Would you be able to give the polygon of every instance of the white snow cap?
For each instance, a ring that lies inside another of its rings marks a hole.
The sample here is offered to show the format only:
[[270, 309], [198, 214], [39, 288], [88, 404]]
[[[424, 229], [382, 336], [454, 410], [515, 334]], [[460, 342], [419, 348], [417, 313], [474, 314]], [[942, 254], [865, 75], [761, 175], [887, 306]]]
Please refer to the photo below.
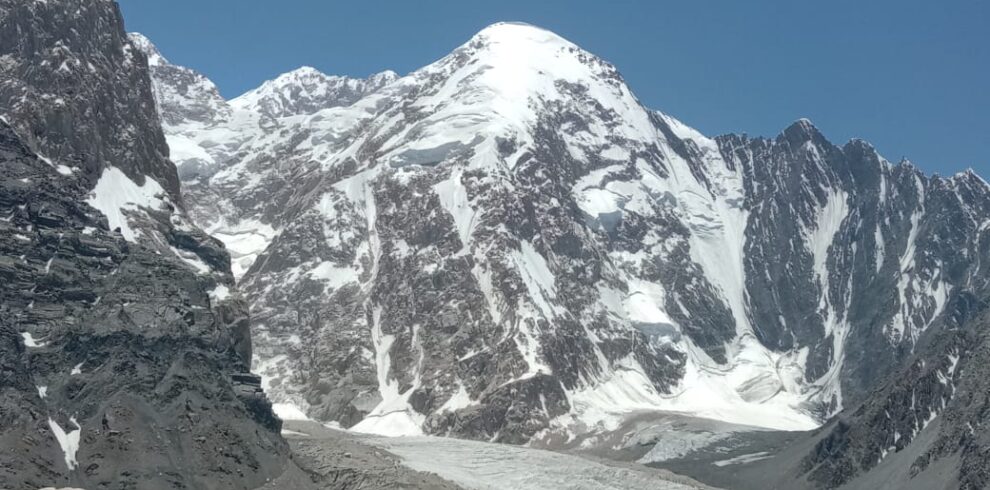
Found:
[[520, 23], [497, 23], [483, 29], [451, 54], [397, 82], [393, 86], [440, 80], [442, 85], [418, 98], [412, 105], [430, 116], [415, 125], [416, 131], [405, 131], [388, 139], [384, 148], [398, 150], [395, 155], [386, 155], [387, 159], [407, 161], [417, 154], [434, 154], [455, 140], [463, 145], [479, 146], [478, 138], [494, 141], [493, 137], [516, 138], [522, 147], [530, 143], [532, 130], [545, 109], [541, 107], [552, 101], [575, 101], [575, 96], [570, 90], [579, 87], [587, 98], [613, 110], [617, 116], [609, 129], [616, 136], [638, 141], [652, 141], [658, 136], [648, 114], [622, 80], [615, 67], [558, 35], [542, 28]]
[[367, 80], [372, 83], [381, 86], [396, 80], [401, 77], [397, 73], [391, 70], [384, 70], [384, 71], [374, 74], [368, 77]]
[[484, 38], [495, 40], [509, 38], [524, 38], [532, 40], [544, 40], [552, 38], [568, 44], [573, 44], [557, 34], [548, 30], [525, 22], [515, 21], [503, 21], [496, 22], [484, 28], [474, 35], [472, 40]]

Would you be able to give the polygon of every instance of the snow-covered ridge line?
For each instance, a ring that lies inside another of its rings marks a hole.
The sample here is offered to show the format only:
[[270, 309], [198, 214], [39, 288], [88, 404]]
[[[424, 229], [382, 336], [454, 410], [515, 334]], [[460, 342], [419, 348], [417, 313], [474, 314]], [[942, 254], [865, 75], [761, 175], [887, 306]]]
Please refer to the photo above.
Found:
[[395, 72], [388, 70], [371, 75], [364, 79], [352, 78], [343, 76], [327, 75], [312, 67], [305, 66], [283, 74], [229, 101], [230, 106], [236, 110], [257, 112], [272, 117], [282, 117], [311, 114], [332, 107], [349, 105], [393, 82], [399, 78]]

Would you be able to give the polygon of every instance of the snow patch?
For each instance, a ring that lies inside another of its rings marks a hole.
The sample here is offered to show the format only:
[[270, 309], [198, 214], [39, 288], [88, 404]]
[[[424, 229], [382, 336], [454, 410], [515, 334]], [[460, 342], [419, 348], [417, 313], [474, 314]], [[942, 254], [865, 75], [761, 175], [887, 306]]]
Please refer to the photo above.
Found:
[[756, 453], [746, 454], [723, 460], [713, 462], [714, 465], [721, 467], [739, 464], [745, 464], [769, 458], [773, 456], [768, 452], [758, 452]]
[[664, 304], [664, 289], [657, 284], [637, 280], [624, 300], [624, 306], [629, 319], [636, 324], [657, 325], [669, 325], [673, 328], [673, 321], [660, 305]]
[[359, 277], [359, 272], [350, 267], [340, 267], [329, 261], [326, 261], [321, 263], [307, 272], [310, 277], [325, 283], [328, 288], [333, 289], [337, 289], [344, 285], [358, 281]]
[[460, 239], [463, 246], [467, 247], [477, 219], [477, 214], [471, 206], [467, 194], [466, 190], [460, 181], [460, 172], [455, 170], [449, 178], [435, 185], [434, 189], [439, 199], [441, 204], [453, 219]]
[[56, 422], [49, 417], [48, 423], [56, 439], [64, 454], [64, 459], [69, 471], [74, 470], [77, 466], [76, 454], [79, 448], [79, 443], [81, 432], [81, 428], [73, 417], [69, 420], [76, 428], [67, 432]]
[[188, 137], [177, 134], [167, 134], [166, 137], [170, 152], [170, 159], [180, 168], [190, 162], [199, 162], [210, 165], [214, 165], [216, 163], [212, 156], [198, 143], [194, 140]]
[[47, 342], [36, 340], [30, 332], [21, 332], [22, 338], [26, 347], [31, 348], [38, 348], [46, 346]]
[[272, 403], [272, 409], [279, 418], [283, 420], [308, 421], [312, 420], [305, 414], [305, 412], [296, 405], [291, 403]]
[[403, 393], [399, 393], [399, 383], [390, 377], [391, 365], [390, 351], [396, 336], [384, 334], [381, 327], [381, 307], [375, 307], [372, 313], [372, 338], [375, 349], [375, 359], [379, 390], [382, 401], [360, 422], [350, 429], [356, 432], [383, 435], [393, 437], [423, 435], [421, 427], [425, 417], [411, 408], [408, 403], [408, 398], [418, 386], [418, 373], [414, 385]]
[[235, 279], [239, 281], [250, 268], [258, 257], [269, 245], [278, 233], [273, 227], [257, 220], [247, 219], [231, 225], [221, 221], [208, 227], [206, 231], [224, 243], [231, 256], [231, 269]]
[[775, 359], [761, 359], [761, 354], [754, 346], [741, 349], [743, 354], [751, 355], [751, 360], [741, 359], [739, 364], [726, 372], [700, 367], [707, 363], [696, 358], [700, 354], [692, 349], [688, 358], [695, 358], [685, 364], [685, 377], [671, 395], [657, 392], [640, 364], [630, 356], [620, 361], [612, 371], [596, 384], [585, 389], [569, 392], [569, 399], [574, 411], [556, 423], [565, 427], [573, 426], [579, 432], [614, 430], [632, 413], [638, 411], [660, 411], [679, 412], [741, 425], [786, 430], [809, 430], [820, 426], [817, 421], [797, 408], [802, 400], [797, 394], [779, 393], [780, 387], [775, 388], [775, 395], [767, 399], [748, 399], [735, 387], [754, 379], [759, 379], [774, 368], [757, 362], [774, 363]]
[[399, 437], [422, 436], [421, 421], [416, 418], [406, 410], [378, 414], [374, 413], [370, 414], [359, 423], [350, 429], [355, 432], [393, 437]]
[[610, 190], [599, 188], [590, 188], [584, 190], [580, 195], [578, 202], [579, 207], [586, 213], [596, 217], [602, 214], [606, 214], [615, 212], [621, 209], [622, 196]]
[[208, 293], [210, 297], [213, 302], [221, 302], [230, 297], [231, 293], [230, 289], [226, 285], [218, 284], [215, 288]]
[[57, 164], [47, 157], [38, 153], [37, 155], [38, 158], [56, 170], [56, 172], [64, 176], [68, 176], [73, 174], [73, 169], [63, 164]]
[[879, 222], [878, 222], [875, 229], [874, 239], [876, 246], [875, 271], [879, 274], [884, 263], [885, 257], [885, 246], [884, 237]]
[[458, 389], [444, 404], [440, 409], [440, 411], [444, 411], [455, 412], [464, 408], [466, 408], [474, 404], [469, 394], [462, 383], [458, 380]]
[[814, 228], [810, 233], [806, 233], [808, 247], [812, 254], [814, 261], [814, 271], [821, 282], [823, 300], [827, 301], [828, 284], [829, 274], [827, 266], [828, 253], [835, 238], [849, 212], [848, 195], [840, 189], [833, 189], [828, 195], [825, 205], [819, 210], [814, 222]]
[[200, 259], [198, 255], [192, 252], [178, 249], [174, 247], [170, 246], [171, 251], [184, 262], [195, 270], [200, 274], [209, 274], [212, 270], [209, 265]]
[[138, 210], [142, 207], [153, 209], [160, 209], [164, 202], [161, 196], [165, 194], [164, 189], [154, 180], [146, 175], [144, 185], [139, 186], [118, 168], [110, 166], [106, 168], [86, 202], [94, 208], [102, 212], [107, 218], [111, 230], [119, 227], [124, 238], [132, 242], [136, 241], [137, 234], [130, 227], [126, 212], [133, 212]]

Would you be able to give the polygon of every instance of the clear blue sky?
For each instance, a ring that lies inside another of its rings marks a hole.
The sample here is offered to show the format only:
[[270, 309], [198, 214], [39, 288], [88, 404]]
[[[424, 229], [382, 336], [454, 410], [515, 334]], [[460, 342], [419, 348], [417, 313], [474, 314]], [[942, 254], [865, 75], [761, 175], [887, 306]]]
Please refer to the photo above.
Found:
[[772, 136], [799, 117], [808, 117], [835, 143], [859, 136], [871, 142], [891, 161], [907, 157], [930, 173], [950, 174], [971, 167], [990, 181], [990, 1], [958, 0], [703, 1], [465, 0], [340, 1], [320, 0], [120, 0], [128, 29], [148, 35], [171, 61], [200, 70], [216, 82], [225, 96], [232, 97], [297, 66], [310, 65], [330, 74], [364, 76], [388, 68], [404, 74], [442, 57], [486, 25], [503, 20], [523, 21], [547, 28], [614, 63], [643, 103], [672, 115], [710, 135], [733, 132]]

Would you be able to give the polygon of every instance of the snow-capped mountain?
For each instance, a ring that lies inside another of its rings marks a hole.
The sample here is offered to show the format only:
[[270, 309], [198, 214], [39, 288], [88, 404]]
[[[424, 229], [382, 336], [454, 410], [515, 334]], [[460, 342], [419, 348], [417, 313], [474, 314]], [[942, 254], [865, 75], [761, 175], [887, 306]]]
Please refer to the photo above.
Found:
[[[612, 428], [623, 416], [637, 410], [673, 410], [743, 424], [790, 429], [813, 428], [845, 407], [855, 406], [911, 356], [969, 296], [985, 290], [990, 238], [990, 187], [971, 171], [947, 178], [925, 175], [909, 163], [891, 164], [863, 140], [833, 146], [808, 120], [800, 120], [772, 139], [732, 135], [709, 138], [665, 114], [642, 107], [613, 66], [551, 32], [520, 23], [493, 24], [439, 61], [368, 91], [351, 103], [314, 107], [308, 72], [288, 74], [228, 104], [225, 118], [180, 123], [168, 134], [194, 220], [226, 243], [237, 261], [235, 273], [252, 306], [257, 368], [280, 401], [297, 404], [312, 417], [365, 431], [401, 434], [426, 432], [511, 442], [545, 440]], [[208, 171], [186, 174], [183, 168], [198, 161], [209, 162]], [[159, 96], [159, 104], [188, 104]]]

